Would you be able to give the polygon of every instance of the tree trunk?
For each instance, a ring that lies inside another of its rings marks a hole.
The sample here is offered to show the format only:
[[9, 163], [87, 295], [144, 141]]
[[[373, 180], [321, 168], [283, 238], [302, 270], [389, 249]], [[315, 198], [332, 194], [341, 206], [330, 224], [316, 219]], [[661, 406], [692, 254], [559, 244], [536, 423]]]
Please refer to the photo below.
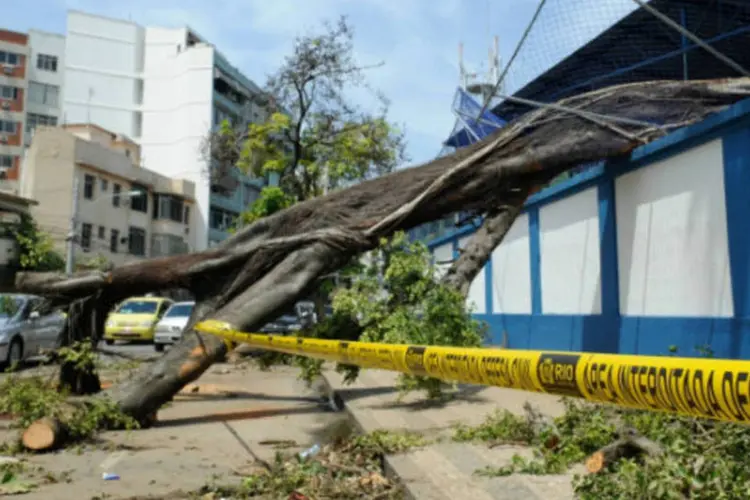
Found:
[[[168, 288], [188, 288], [196, 297], [196, 307], [182, 340], [160, 359], [142, 369], [137, 376], [105, 392], [116, 400], [127, 414], [145, 420], [188, 383], [196, 379], [227, 350], [225, 344], [216, 337], [200, 335], [191, 328], [196, 321], [209, 318], [226, 321], [245, 331], [257, 329], [311, 290], [319, 276], [336, 270], [357, 254], [376, 247], [379, 239], [464, 209], [490, 213], [484, 228], [465, 249], [450, 279], [462, 288], [481, 269], [487, 256], [509, 228], [530, 188], [548, 182], [553, 176], [584, 163], [619, 156], [678, 127], [690, 124], [749, 95], [750, 79], [712, 81], [646, 82], [605, 89], [561, 101], [559, 107], [542, 109], [527, 114], [481, 142], [419, 167], [406, 169], [304, 202], [247, 226], [217, 247], [194, 254], [148, 260], [119, 267], [107, 273], [84, 273], [69, 277], [20, 273], [17, 280], [19, 290], [46, 296], [50, 307], [80, 302], [97, 316], [96, 326], [82, 317], [71, 319], [74, 332], [80, 326], [93, 339], [97, 339], [110, 306], [130, 296]], [[616, 115], [616, 120], [602, 119], [602, 114]]]

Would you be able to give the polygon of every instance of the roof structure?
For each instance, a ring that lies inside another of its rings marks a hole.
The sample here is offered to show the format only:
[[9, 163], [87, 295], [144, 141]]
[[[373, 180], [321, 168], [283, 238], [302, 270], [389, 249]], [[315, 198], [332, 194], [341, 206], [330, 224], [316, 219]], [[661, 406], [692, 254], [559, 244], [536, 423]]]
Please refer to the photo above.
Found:
[[[513, 97], [540, 102], [552, 102], [577, 94], [621, 83], [667, 79], [705, 79], [740, 76], [736, 71], [643, 8], [636, 8], [579, 48], [513, 93]], [[750, 44], [750, 3], [746, 0], [650, 0], [649, 5], [672, 19], [720, 52], [750, 70], [750, 52], [746, 49]], [[531, 110], [531, 106], [505, 99], [492, 109], [493, 114], [502, 122], [510, 121]], [[444, 145], [460, 148], [477, 140], [456, 111], [460, 123]], [[591, 10], [595, 9], [599, 1], [591, 3]], [[523, 64], [523, 54], [516, 64]]]

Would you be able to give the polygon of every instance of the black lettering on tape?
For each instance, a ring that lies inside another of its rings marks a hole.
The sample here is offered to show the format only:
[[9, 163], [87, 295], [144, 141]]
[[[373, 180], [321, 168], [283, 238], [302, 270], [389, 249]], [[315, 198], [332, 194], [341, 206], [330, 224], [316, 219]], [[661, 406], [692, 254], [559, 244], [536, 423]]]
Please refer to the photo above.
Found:
[[426, 376], [425, 363], [424, 354], [425, 356], [425, 347], [419, 346], [409, 346], [406, 351], [405, 356], [405, 365], [412, 374], [417, 375]]
[[529, 391], [538, 391], [538, 390], [534, 383], [532, 375], [532, 363], [530, 359], [514, 358], [512, 362], [510, 363], [509, 376], [510, 387], [518, 388]]
[[[698, 417], [713, 418], [746, 422], [750, 421], [750, 372], [723, 372], [721, 382], [721, 393], [717, 395], [715, 381], [718, 374], [714, 370], [674, 368], [642, 365], [617, 365], [613, 366], [595, 362], [586, 364], [583, 370], [582, 386], [588, 399], [626, 406], [647, 409], [659, 409]], [[551, 369], [550, 361], [546, 360], [546, 365], [540, 362], [540, 379], [543, 385], [555, 384], [561, 375], [565, 378], [565, 372]]]
[[721, 386], [721, 391], [725, 406], [729, 411], [730, 416], [733, 420], [743, 422], [748, 421], [747, 406], [747, 396], [741, 396], [739, 390], [741, 381], [746, 381], [748, 374], [745, 372], [736, 373], [729, 371], [725, 371], [722, 377]]
[[556, 354], [550, 353], [543, 353], [540, 357], [537, 366], [537, 375], [545, 391], [552, 393], [578, 397], [583, 397], [578, 385], [576, 369], [581, 355]]

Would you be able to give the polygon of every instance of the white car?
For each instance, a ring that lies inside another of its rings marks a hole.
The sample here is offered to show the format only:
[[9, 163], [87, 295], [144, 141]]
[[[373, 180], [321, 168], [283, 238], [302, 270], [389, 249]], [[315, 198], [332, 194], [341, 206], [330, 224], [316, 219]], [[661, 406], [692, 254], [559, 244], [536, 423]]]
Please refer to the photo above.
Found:
[[190, 318], [195, 303], [192, 300], [187, 302], [179, 302], [172, 304], [155, 327], [154, 340], [154, 347], [156, 351], [160, 352], [164, 350], [166, 345], [170, 345], [175, 343], [180, 340], [182, 333]]

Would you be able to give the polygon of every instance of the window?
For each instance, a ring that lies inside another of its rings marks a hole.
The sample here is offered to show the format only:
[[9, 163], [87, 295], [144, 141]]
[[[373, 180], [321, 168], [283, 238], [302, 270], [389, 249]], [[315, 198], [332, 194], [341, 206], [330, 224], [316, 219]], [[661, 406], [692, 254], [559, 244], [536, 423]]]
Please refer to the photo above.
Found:
[[146, 231], [142, 228], [130, 226], [129, 230], [128, 243], [128, 250], [131, 255], [141, 256], [145, 256]]
[[214, 126], [220, 126], [226, 119], [230, 124], [234, 124], [235, 120], [231, 113], [219, 107], [214, 107], [213, 116]]
[[0, 99], [11, 100], [16, 100], [18, 96], [18, 88], [13, 86], [5, 85], [0, 85]]
[[209, 216], [209, 222], [210, 228], [225, 231], [233, 226], [239, 214], [221, 209], [212, 207], [211, 206]]
[[0, 169], [8, 169], [13, 167], [13, 161], [14, 157], [10, 155], [0, 155]]
[[16, 53], [5, 51], [0, 50], [0, 64], [14, 66], [19, 64], [20, 59], [20, 55]]
[[41, 53], [37, 55], [37, 68], [47, 71], [53, 72], [57, 72], [57, 68], [58, 60], [57, 56], [49, 55]]
[[189, 248], [186, 242], [179, 236], [163, 233], [154, 233], [151, 237], [151, 246], [149, 254], [151, 258], [175, 255], [189, 253]]
[[0, 134], [7, 134], [14, 135], [17, 130], [17, 122], [9, 120], [0, 120]]
[[184, 224], [189, 224], [190, 222], [190, 206], [186, 205], [185, 204], [184, 211], [184, 216], [183, 220]]
[[157, 194], [155, 197], [153, 216], [154, 219], [169, 219], [176, 222], [183, 222], [184, 218], [184, 201], [180, 198], [175, 196], [162, 194]]
[[33, 113], [28, 113], [26, 123], [26, 132], [31, 133], [38, 126], [57, 126], [57, 117], [53, 116]]
[[81, 246], [84, 250], [88, 251], [91, 246], [92, 228], [92, 224], [87, 223], [83, 223], [81, 231]]
[[106, 230], [104, 226], [99, 226], [98, 229], [98, 238], [100, 239], [104, 239], [105, 237]]
[[191, 316], [193, 308], [193, 304], [189, 303], [183, 303], [179, 304], [172, 305], [164, 317], [183, 317], [188, 318]]
[[31, 102], [52, 107], [57, 107], [59, 102], [59, 88], [58, 86], [31, 81], [28, 88], [28, 100]]
[[113, 183], [113, 192], [112, 203], [114, 207], [119, 207], [120, 205], [120, 199], [121, 187], [118, 183]]
[[110, 252], [115, 253], [117, 253], [118, 249], [119, 239], [119, 231], [115, 229], [112, 229], [110, 235]]
[[84, 192], [83, 190], [84, 199], [92, 200], [94, 196], [94, 190], [95, 178], [91, 175], [85, 174], [84, 177]]
[[102, 192], [104, 192], [108, 190], [108, 180], [106, 179], [101, 179], [100, 182], [100, 188]]
[[144, 186], [133, 184], [131, 187], [132, 191], [138, 191], [139, 194], [131, 196], [131, 209], [140, 212], [147, 213], [148, 209], [148, 188]]
[[243, 187], [243, 203], [246, 207], [252, 204], [257, 199], [259, 195], [259, 191], [256, 187], [251, 185], [245, 184]]
[[121, 304], [119, 308], [115, 312], [118, 314], [155, 314], [157, 310], [158, 302], [154, 300], [127, 300]]

